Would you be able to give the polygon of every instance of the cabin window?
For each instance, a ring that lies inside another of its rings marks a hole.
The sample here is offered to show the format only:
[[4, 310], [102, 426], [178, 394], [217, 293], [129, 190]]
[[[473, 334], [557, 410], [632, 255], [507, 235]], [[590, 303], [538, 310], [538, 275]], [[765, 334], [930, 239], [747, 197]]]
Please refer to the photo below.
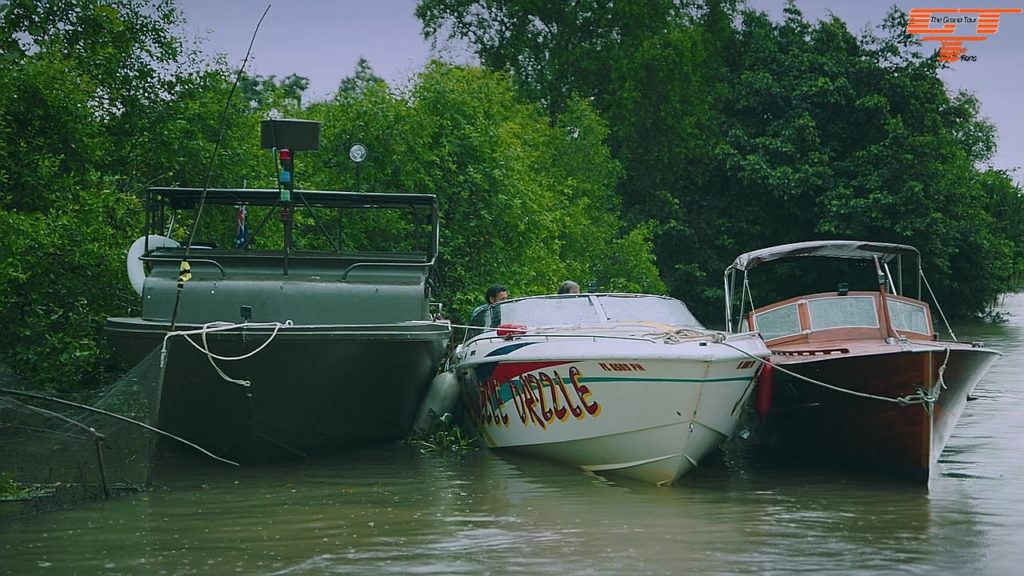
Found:
[[894, 328], [898, 331], [909, 331], [924, 334], [929, 334], [928, 321], [928, 313], [924, 305], [910, 303], [891, 299], [887, 301], [889, 314]]
[[756, 328], [764, 339], [767, 340], [797, 334], [801, 332], [798, 309], [795, 303], [759, 313], [755, 315]]
[[875, 304], [874, 298], [869, 296], [860, 297], [856, 296], [839, 296], [816, 299], [808, 301], [808, 307], [812, 330], [821, 330], [845, 327], [866, 327], [875, 328], [879, 327], [879, 321]]

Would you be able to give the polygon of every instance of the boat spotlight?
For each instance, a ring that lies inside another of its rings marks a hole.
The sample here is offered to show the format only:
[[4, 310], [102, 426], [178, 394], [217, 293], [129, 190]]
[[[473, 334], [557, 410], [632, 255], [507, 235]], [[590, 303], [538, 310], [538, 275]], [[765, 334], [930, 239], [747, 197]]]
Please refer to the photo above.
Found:
[[355, 144], [350, 148], [349, 155], [350, 159], [356, 163], [360, 163], [365, 160], [367, 153], [366, 148], [361, 144]]

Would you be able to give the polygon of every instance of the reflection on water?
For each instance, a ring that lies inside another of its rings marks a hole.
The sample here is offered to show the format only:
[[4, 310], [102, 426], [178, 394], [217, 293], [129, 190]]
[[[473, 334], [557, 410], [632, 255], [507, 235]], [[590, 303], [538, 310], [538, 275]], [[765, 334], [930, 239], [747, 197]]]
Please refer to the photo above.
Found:
[[210, 463], [164, 463], [157, 471], [158, 488], [146, 494], [0, 523], [0, 574], [730, 574], [842, 573], [847, 574], [1011, 574], [1024, 565], [1024, 502], [1021, 497], [1024, 393], [1017, 377], [1024, 369], [1024, 296], [1006, 299], [1011, 324], [965, 326], [956, 331], [961, 340], [979, 340], [1006, 353], [980, 384], [940, 461], [940, 472], [927, 490], [901, 481], [768, 460], [736, 441], [671, 488], [603, 478], [567, 467], [480, 450], [468, 455], [423, 455], [405, 446], [388, 446], [295, 466], [231, 469]]

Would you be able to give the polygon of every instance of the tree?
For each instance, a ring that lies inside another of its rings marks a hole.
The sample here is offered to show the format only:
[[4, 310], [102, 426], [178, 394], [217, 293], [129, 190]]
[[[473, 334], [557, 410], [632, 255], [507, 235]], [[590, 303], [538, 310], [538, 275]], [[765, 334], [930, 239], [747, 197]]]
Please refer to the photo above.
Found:
[[1017, 292], [1024, 288], [1024, 192], [1019, 185], [1014, 184], [1009, 174], [1005, 171], [988, 169], [979, 175], [978, 184], [987, 201], [983, 211], [991, 215], [994, 223], [994, 237], [1007, 244], [1011, 252], [1009, 262], [998, 266], [993, 263], [985, 263], [988, 272], [997, 276], [1004, 292]]
[[[297, 171], [300, 187], [356, 188], [346, 150], [356, 141], [370, 149], [359, 188], [437, 193], [445, 217], [437, 295], [457, 317], [475, 305], [484, 286], [500, 278], [520, 293], [549, 292], [568, 276], [597, 282], [605, 289], [662, 292], [650, 250], [650, 227], [622, 228], [614, 188], [622, 172], [605, 145], [608, 129], [585, 100], [566, 99], [563, 114], [552, 116], [522, 98], [506, 76], [477, 68], [431, 65], [405, 94], [396, 93], [362, 60], [351, 78], [343, 79], [333, 100], [303, 105], [306, 79], [292, 74], [281, 81], [229, 71], [223, 60], [205, 61], [173, 35], [180, 14], [166, 0], [52, 0], [47, 2], [13, 1], [0, 9], [0, 162], [0, 295], [5, 301], [0, 320], [10, 327], [0, 338], [0, 359], [37, 384], [63, 390], [101, 379], [109, 359], [98, 332], [106, 316], [122, 314], [137, 301], [124, 278], [124, 252], [142, 226], [141, 191], [151, 185], [273, 187], [277, 177], [273, 163], [259, 147], [259, 122], [272, 114], [323, 121], [322, 151], [301, 155]], [[214, 228], [231, 219], [209, 212]]]
[[791, 3], [781, 24], [771, 23], [764, 14], [746, 12], [734, 47], [735, 81], [727, 106], [728, 136], [719, 151], [725, 192], [738, 209], [736, 243], [745, 250], [765, 246], [765, 237], [784, 242], [821, 238], [867, 239], [912, 244], [921, 249], [939, 300], [959, 317], [980, 312], [1008, 283], [994, 271], [981, 274], [966, 271], [1007, 266], [1009, 243], [997, 236], [978, 181], [977, 164], [987, 159], [994, 148], [993, 127], [979, 117], [976, 99], [966, 94], [950, 94], [937, 74], [937, 60], [916, 53], [906, 37], [906, 19], [899, 10], [890, 13], [885, 29], [888, 37], [869, 36], [858, 41], [835, 16], [811, 26]]
[[309, 79], [296, 74], [291, 74], [279, 81], [272, 75], [266, 77], [258, 75], [252, 76], [241, 72], [239, 76], [239, 87], [244, 99], [248, 101], [253, 108], [264, 109], [278, 105], [286, 105], [301, 109], [303, 92], [309, 88]]
[[723, 266], [720, 245], [730, 245], [728, 225], [723, 207], [707, 189], [715, 163], [714, 152], [721, 138], [721, 109], [727, 72], [724, 54], [733, 32], [730, 23], [735, 8], [732, 2], [711, 2], [705, 7], [658, 0], [625, 3], [594, 0], [542, 4], [505, 1], [429, 0], [420, 3], [417, 13], [429, 38], [445, 33], [472, 44], [484, 65], [508, 71], [525, 94], [544, 105], [549, 114], [556, 118], [574, 97], [588, 98], [610, 128], [608, 140], [614, 158], [622, 164], [625, 173], [617, 188], [626, 220], [652, 233], [660, 271], [672, 294], [709, 311], [709, 302], [718, 296], [716, 277]]
[[671, 293], [688, 301], [700, 317], [716, 317], [722, 295], [718, 275], [737, 253], [771, 244], [822, 238], [859, 238], [917, 244], [924, 252], [941, 300], [955, 303], [957, 315], [977, 313], [1006, 285], [998, 272], [963, 274], [959, 269], [988, 270], [981, 264], [1007, 265], [1012, 242], [986, 210], [977, 167], [994, 148], [993, 127], [979, 117], [977, 102], [967, 94], [949, 94], [937, 73], [939, 64], [906, 34], [906, 14], [893, 9], [880, 36], [854, 37], [837, 17], [810, 24], [791, 1], [781, 23], [725, 0], [696, 4], [651, 1], [632, 3], [584, 0], [553, 4], [470, 0], [423, 0], [417, 11], [429, 38], [444, 34], [470, 43], [486, 66], [509, 72], [518, 86], [556, 118], [576, 96], [587, 97], [609, 126], [608, 144], [625, 171], [617, 189], [627, 218], [634, 222], [654, 221], [653, 235], [660, 272]]
[[83, 380], [97, 377], [108, 356], [96, 334], [104, 318], [134, 302], [123, 273], [124, 251], [142, 222], [137, 191], [151, 181], [172, 178], [177, 166], [199, 165], [201, 154], [189, 159], [190, 144], [219, 118], [190, 97], [218, 83], [219, 73], [192, 64], [193, 60], [172, 32], [179, 17], [170, 1], [14, 0], [0, 5], [0, 184], [0, 245], [4, 251], [0, 269], [0, 321], [10, 328], [0, 335], [0, 359], [38, 384], [61, 389], [77, 386]]
[[[363, 189], [379, 191], [397, 190], [437, 194], [441, 207], [443, 227], [438, 297], [459, 316], [476, 306], [486, 286], [497, 280], [509, 285], [516, 294], [551, 292], [567, 276], [596, 281], [605, 289], [663, 291], [651, 258], [648, 230], [623, 231], [614, 189], [620, 170], [604, 143], [608, 128], [582, 100], [569, 103], [566, 112], [552, 123], [542, 109], [523, 101], [505, 75], [469, 67], [452, 67], [433, 62], [418, 78], [406, 96], [395, 94], [361, 64], [353, 78], [343, 80], [334, 101], [311, 105], [309, 115], [324, 122], [322, 149], [342, 152], [358, 141], [371, 151], [363, 166]], [[339, 153], [312, 158], [318, 185], [352, 186], [354, 167]]]

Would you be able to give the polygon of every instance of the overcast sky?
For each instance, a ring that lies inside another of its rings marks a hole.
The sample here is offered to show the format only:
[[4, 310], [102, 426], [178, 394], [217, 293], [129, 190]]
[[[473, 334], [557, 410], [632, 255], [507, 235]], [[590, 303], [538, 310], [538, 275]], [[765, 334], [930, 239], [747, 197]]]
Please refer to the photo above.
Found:
[[[188, 20], [187, 35], [205, 38], [203, 45], [208, 53], [226, 55], [231, 66], [241, 65], [259, 18], [270, 5], [270, 9], [257, 35], [247, 68], [251, 74], [282, 77], [295, 73], [310, 79], [309, 97], [320, 100], [332, 94], [341, 79], [352, 74], [359, 57], [365, 57], [377, 73], [394, 86], [405, 86], [432, 56], [430, 44], [421, 37], [421, 27], [414, 15], [416, 0], [176, 0]], [[969, 54], [978, 58], [973, 62], [956, 62], [940, 74], [951, 89], [972, 91], [982, 103], [982, 114], [996, 124], [999, 131], [999, 149], [992, 163], [1003, 170], [1018, 167], [1014, 181], [1024, 180], [1024, 116], [1021, 111], [1024, 102], [1024, 13], [1002, 15], [999, 31], [984, 42], [965, 42]], [[906, 11], [918, 7], [1018, 8], [1024, 6], [1022, 0], [822, 0], [818, 1], [798, 0], [797, 4], [808, 20], [813, 22], [833, 14], [846, 21], [851, 32], [858, 34], [867, 26], [877, 26], [893, 4]], [[748, 0], [749, 5], [778, 18], [786, 0]], [[959, 25], [956, 34], [973, 35], [972, 25]], [[446, 59], [465, 62], [469, 56], [439, 54]]]

